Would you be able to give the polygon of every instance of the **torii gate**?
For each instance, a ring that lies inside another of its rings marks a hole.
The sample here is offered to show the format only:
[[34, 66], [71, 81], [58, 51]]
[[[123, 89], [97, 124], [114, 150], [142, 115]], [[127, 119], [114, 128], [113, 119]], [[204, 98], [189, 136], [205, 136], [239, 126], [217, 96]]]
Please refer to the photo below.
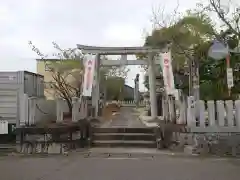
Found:
[[[95, 114], [96, 118], [98, 116], [99, 98], [99, 72], [100, 66], [109, 66], [132, 65], [148, 65], [149, 82], [150, 96], [151, 117], [154, 119], [157, 118], [157, 110], [156, 85], [155, 64], [156, 64], [160, 65], [160, 61], [156, 59], [154, 59], [155, 54], [163, 53], [165, 52], [169, 52], [170, 46], [169, 44], [168, 44], [161, 48], [145, 47], [104, 47], [92, 46], [88, 46], [77, 44], [77, 48], [81, 50], [83, 53], [96, 55], [95, 67], [96, 71], [95, 80], [95, 86], [92, 95], [94, 97], [93, 104], [94, 108], [95, 106]], [[136, 55], [139, 54], [147, 54], [147, 60], [127, 60], [127, 56], [125, 55]], [[101, 55], [121, 55], [121, 59], [119, 60], [105, 60], [100, 58]], [[123, 62], [120, 61], [125, 61]]]

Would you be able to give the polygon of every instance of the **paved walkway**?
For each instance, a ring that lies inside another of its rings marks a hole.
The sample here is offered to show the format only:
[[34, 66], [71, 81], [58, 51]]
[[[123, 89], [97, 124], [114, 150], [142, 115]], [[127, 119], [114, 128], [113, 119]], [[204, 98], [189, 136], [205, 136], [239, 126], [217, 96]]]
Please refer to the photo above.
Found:
[[68, 179], [73, 180], [131, 180], [157, 180], [161, 179], [168, 180], [215, 180], [213, 179], [222, 180], [239, 180], [240, 174], [239, 167], [240, 169], [240, 161], [231, 159], [211, 159], [189, 158], [182, 158], [166, 156], [165, 155], [154, 158], [148, 157], [136, 157], [128, 158], [127, 156], [115, 157], [84, 157], [78, 154], [75, 154], [67, 156], [52, 156], [43, 158], [39, 157], [10, 157], [0, 158], [0, 169], [1, 179], [8, 180], [64, 180]]
[[134, 109], [136, 108], [126, 107], [122, 107], [120, 112], [116, 113], [112, 119], [108, 122], [104, 123], [101, 127], [130, 127], [137, 128], [146, 127], [139, 118], [139, 113]]

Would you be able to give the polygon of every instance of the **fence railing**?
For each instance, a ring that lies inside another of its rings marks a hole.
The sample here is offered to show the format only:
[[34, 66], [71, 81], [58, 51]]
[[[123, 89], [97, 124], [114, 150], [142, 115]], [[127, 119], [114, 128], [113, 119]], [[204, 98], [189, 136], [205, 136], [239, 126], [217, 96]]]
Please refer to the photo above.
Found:
[[[107, 103], [113, 103], [114, 102], [120, 105], [120, 106], [131, 107], [135, 107], [136, 105], [135, 101], [111, 101]], [[138, 106], [142, 106], [140, 107], [146, 106], [146, 102], [144, 101], [139, 101], [139, 102]]]
[[28, 125], [33, 125], [39, 122], [54, 121], [58, 122], [62, 122], [66, 120], [65, 116], [69, 114], [70, 117], [67, 117], [68, 121], [70, 118], [70, 121], [77, 122], [78, 120], [86, 118], [88, 115], [88, 108], [87, 101], [83, 100], [79, 100], [81, 99], [76, 97], [72, 98], [72, 111], [73, 112], [69, 113], [69, 108], [67, 103], [64, 99], [49, 100], [42, 98], [32, 97], [28, 97], [25, 93], [24, 95], [21, 99], [21, 104], [23, 105], [19, 108], [20, 112], [20, 124], [21, 126]]
[[[189, 128], [191, 132], [240, 132], [240, 100], [233, 101], [231, 100], [224, 101], [220, 100], [216, 101], [203, 101], [201, 100], [193, 103], [190, 97], [188, 97], [188, 101], [184, 102], [176, 101], [176, 120], [178, 124], [186, 124]], [[41, 98], [30, 98], [26, 95], [20, 100], [22, 100], [21, 105], [25, 105], [20, 107], [20, 125], [30, 125], [38, 123], [40, 121], [48, 121], [55, 120], [58, 122], [64, 122], [64, 114], [69, 113], [69, 108], [64, 100], [60, 99], [54, 100], [48, 100]], [[76, 122], [81, 119], [88, 117], [89, 113], [89, 108], [86, 100], [78, 98], [72, 98], [72, 113], [70, 119], [71, 121]], [[122, 106], [132, 107], [136, 106], [135, 101], [117, 101], [115, 102]], [[147, 104], [143, 101], [140, 101], [139, 106], [144, 106]]]
[[25, 93], [21, 98], [21, 104], [19, 108], [19, 124], [20, 126], [25, 125], [33, 125], [41, 121], [51, 121], [55, 119], [56, 117], [56, 101], [54, 100], [47, 100], [43, 98], [35, 97], [28, 97], [27, 93], [26, 95]]
[[[212, 101], [214, 100], [208, 101], [206, 101], [200, 100], [194, 103], [193, 104], [190, 98], [188, 101], [186, 120], [187, 119], [186, 123], [192, 132], [240, 132], [240, 100], [233, 101], [231, 100], [224, 101], [222, 100]], [[182, 114], [185, 111], [181, 111]]]

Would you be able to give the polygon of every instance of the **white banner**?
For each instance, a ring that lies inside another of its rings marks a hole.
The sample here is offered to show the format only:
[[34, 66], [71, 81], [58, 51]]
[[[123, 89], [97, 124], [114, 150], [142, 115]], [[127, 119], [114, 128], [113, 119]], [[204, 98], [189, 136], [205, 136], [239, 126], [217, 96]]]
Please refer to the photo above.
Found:
[[174, 78], [172, 68], [172, 64], [171, 53], [169, 52], [165, 53], [161, 53], [162, 67], [163, 74], [164, 84], [166, 91], [167, 94], [174, 94], [175, 86], [174, 82]]
[[229, 89], [233, 87], [234, 85], [233, 76], [233, 72], [232, 68], [227, 68], [227, 84]]
[[90, 96], [88, 97], [92, 96], [92, 90], [95, 72], [95, 65], [96, 57], [93, 55], [88, 55], [86, 58], [85, 65], [85, 69], [83, 85], [83, 90], [82, 95], [85, 96]]

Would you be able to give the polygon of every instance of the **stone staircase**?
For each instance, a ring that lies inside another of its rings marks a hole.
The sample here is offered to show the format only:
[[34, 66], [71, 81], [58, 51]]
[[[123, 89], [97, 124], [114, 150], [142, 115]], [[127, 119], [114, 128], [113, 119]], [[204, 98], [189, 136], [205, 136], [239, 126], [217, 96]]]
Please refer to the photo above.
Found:
[[125, 128], [121, 127], [117, 128], [113, 128], [95, 128], [93, 129], [92, 142], [92, 146], [95, 147], [130, 147], [137, 148], [135, 147], [146, 148], [156, 148], [156, 140], [153, 128]]

